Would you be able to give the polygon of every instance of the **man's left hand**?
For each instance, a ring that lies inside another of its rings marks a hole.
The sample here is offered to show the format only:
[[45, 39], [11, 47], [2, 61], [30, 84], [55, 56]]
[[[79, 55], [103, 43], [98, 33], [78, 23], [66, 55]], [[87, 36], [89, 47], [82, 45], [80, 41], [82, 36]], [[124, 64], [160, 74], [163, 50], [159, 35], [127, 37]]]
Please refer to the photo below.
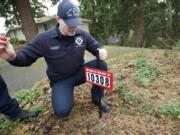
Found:
[[104, 48], [100, 48], [98, 49], [99, 53], [99, 58], [102, 60], [106, 59], [108, 56], [108, 51]]

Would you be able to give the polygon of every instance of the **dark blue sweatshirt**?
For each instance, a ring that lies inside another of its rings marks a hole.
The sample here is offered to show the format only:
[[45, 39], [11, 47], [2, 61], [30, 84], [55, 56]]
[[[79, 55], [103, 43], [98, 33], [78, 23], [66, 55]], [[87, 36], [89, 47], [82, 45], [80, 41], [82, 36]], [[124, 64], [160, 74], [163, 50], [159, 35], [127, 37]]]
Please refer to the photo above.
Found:
[[47, 64], [47, 74], [50, 81], [54, 81], [61, 80], [77, 72], [81, 67], [84, 62], [84, 54], [86, 49], [94, 55], [95, 55], [96, 49], [100, 47], [100, 44], [88, 33], [82, 30], [78, 29], [75, 35], [76, 36], [63, 36], [60, 32], [58, 26], [55, 27], [45, 32], [43, 32], [39, 34], [29, 43], [28, 43], [26, 47], [18, 52], [17, 51], [16, 57], [14, 60], [9, 62], [11, 64], [17, 66], [29, 66], [36, 61], [36, 60], [41, 57], [45, 57], [44, 58]]

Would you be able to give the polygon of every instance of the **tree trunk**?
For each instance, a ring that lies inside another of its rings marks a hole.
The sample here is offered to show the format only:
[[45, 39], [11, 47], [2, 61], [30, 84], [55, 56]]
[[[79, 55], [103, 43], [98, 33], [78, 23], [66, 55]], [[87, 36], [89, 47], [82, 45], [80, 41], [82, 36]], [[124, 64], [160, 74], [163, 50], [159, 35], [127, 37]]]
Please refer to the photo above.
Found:
[[143, 27], [144, 23], [143, 25], [144, 10], [144, 0], [140, 0], [137, 6], [136, 13], [135, 28], [135, 32], [136, 42], [135, 40], [136, 44], [136, 47], [142, 47], [143, 33]]
[[19, 12], [22, 26], [22, 30], [25, 36], [27, 41], [33, 40], [31, 39], [38, 33], [38, 29], [34, 20], [34, 18], [32, 12], [32, 11], [29, 0], [15, 0], [15, 2], [18, 12]]

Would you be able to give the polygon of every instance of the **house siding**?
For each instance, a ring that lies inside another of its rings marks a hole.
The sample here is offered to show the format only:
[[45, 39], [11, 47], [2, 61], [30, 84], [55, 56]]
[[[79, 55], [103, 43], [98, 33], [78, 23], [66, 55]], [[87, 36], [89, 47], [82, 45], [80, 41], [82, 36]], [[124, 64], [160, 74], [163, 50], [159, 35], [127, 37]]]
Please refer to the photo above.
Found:
[[[52, 18], [49, 20], [38, 23], [38, 31], [39, 33], [42, 32], [46, 31], [47, 28], [47, 30], [55, 26], [56, 24], [56, 22], [54, 18]], [[19, 26], [18, 28], [14, 28], [11, 30], [9, 30], [6, 36], [10, 36], [12, 35], [16, 36], [19, 40], [26, 40], [21, 28]], [[88, 22], [90, 21], [83, 21], [83, 24], [78, 25], [78, 28], [82, 29], [88, 32], [89, 32], [89, 27]]]

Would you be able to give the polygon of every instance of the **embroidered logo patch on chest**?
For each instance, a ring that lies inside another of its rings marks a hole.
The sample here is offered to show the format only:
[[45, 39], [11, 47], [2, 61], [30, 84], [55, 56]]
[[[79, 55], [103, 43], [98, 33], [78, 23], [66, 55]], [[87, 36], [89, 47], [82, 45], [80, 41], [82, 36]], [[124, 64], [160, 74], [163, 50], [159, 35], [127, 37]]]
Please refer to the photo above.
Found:
[[82, 36], [77, 36], [76, 38], [75, 36], [75, 41], [76, 45], [81, 46], [83, 46], [83, 40], [84, 40]]

